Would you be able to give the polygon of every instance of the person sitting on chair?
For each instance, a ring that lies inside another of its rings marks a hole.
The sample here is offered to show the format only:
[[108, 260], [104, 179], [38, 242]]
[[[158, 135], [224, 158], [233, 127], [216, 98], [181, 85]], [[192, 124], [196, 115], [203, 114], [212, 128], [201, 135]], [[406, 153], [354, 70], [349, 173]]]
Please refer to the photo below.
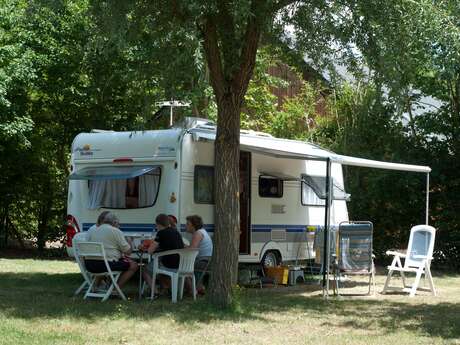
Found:
[[[93, 242], [99, 242], [103, 244], [109, 266], [112, 271], [123, 271], [118, 281], [118, 284], [120, 288], [134, 275], [138, 268], [137, 263], [124, 256], [130, 254], [132, 250], [131, 245], [125, 238], [122, 232], [118, 227], [119, 221], [115, 214], [108, 212], [105, 216], [101, 224], [97, 229], [97, 231], [92, 231], [89, 235], [88, 241]], [[86, 259], [85, 264], [88, 270], [93, 273], [102, 273], [108, 271], [103, 260], [96, 260]]]
[[[171, 227], [168, 215], [164, 214], [159, 214], [155, 220], [157, 230], [157, 234], [155, 238], [147, 249], [147, 253], [152, 254], [158, 252], [184, 248], [184, 245], [181, 234], [176, 229]], [[179, 255], [175, 254], [161, 257], [161, 264], [168, 268], [177, 269], [179, 265]], [[146, 270], [143, 271], [144, 280], [147, 282], [151, 289], [155, 289], [151, 276], [153, 268], [153, 262], [151, 262]], [[163, 288], [169, 288], [171, 282], [165, 276], [161, 275], [158, 277]], [[140, 244], [139, 249], [142, 250], [146, 249]]]
[[170, 226], [171, 227], [175, 229], [177, 229], [177, 222], [178, 222], [176, 217], [174, 215], [170, 214], [168, 215]]
[[[202, 218], [198, 215], [192, 215], [186, 217], [186, 228], [187, 232], [192, 234], [192, 239], [189, 248], [195, 248], [200, 249], [196, 259], [195, 264], [195, 270], [204, 275], [203, 271], [207, 268], [212, 255], [213, 249], [213, 244], [211, 239], [208, 233], [203, 227], [203, 223]], [[200, 293], [204, 293], [204, 288], [200, 283], [197, 287], [197, 291]], [[202, 280], [200, 275], [197, 279], [198, 283]]]
[[105, 211], [101, 212], [97, 219], [96, 224], [92, 225], [88, 230], [86, 234], [86, 236], [88, 236], [89, 238], [90, 233], [91, 233], [96, 230], [97, 230], [98, 227], [103, 224], [103, 221], [106, 215], [110, 213], [110, 211]]

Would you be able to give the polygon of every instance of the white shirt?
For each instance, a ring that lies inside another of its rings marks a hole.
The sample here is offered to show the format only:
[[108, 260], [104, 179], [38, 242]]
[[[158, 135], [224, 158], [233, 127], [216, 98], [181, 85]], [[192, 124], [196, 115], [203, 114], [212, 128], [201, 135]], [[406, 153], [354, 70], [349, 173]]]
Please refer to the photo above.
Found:
[[213, 249], [213, 245], [212, 240], [207, 232], [204, 228], [200, 228], [202, 229], [197, 230], [202, 236], [203, 237], [199, 244], [199, 252], [197, 256], [198, 258], [201, 257], [211, 257], [212, 255]]

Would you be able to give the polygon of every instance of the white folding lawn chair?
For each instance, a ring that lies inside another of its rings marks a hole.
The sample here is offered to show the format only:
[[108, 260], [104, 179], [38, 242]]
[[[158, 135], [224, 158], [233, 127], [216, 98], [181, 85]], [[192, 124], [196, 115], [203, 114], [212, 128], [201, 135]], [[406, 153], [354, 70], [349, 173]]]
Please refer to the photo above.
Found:
[[84, 260], [82, 261], [79, 256], [78, 253], [78, 249], [76, 244], [80, 242], [84, 242], [88, 241], [88, 237], [86, 232], [79, 232], [73, 237], [72, 241], [72, 245], [74, 252], [74, 256], [84, 280], [83, 282], [75, 292], [74, 291], [74, 296], [75, 296], [86, 290], [91, 284], [91, 275], [86, 269], [84, 265]]
[[[382, 293], [386, 293], [389, 289], [394, 290], [389, 285], [393, 272], [400, 272], [403, 284], [403, 292], [409, 292], [411, 298], [415, 296], [417, 289], [420, 289], [419, 285], [422, 274], [424, 274], [428, 281], [430, 290], [435, 297], [436, 295], [436, 291], [434, 285], [430, 268], [434, 248], [436, 228], [426, 225], [418, 225], [411, 228], [408, 247], [406, 253], [401, 253], [394, 251], [387, 251], [386, 254], [394, 256], [392, 263], [388, 268], [389, 272]], [[407, 286], [405, 273], [412, 272], [416, 273], [415, 280], [411, 286]], [[402, 265], [401, 258], [404, 258], [404, 265]]]
[[[85, 257], [97, 260], [103, 260], [107, 271], [102, 273], [94, 273], [88, 272], [84, 264], [81, 266], [91, 280], [90, 284], [83, 298], [93, 297], [102, 298], [102, 301], [106, 301], [111, 295], [113, 290], [115, 289], [123, 300], [127, 300], [117, 283], [117, 282], [122, 272], [118, 271], [112, 271], [108, 263], [103, 245], [102, 243], [94, 242], [76, 242], [76, 253], [80, 262], [84, 263]], [[102, 290], [94, 292], [92, 291], [97, 277], [109, 277], [111, 282], [110, 286], [106, 290]]]
[[[198, 254], [199, 250], [194, 248], [185, 248], [183, 249], [172, 250], [155, 253], [152, 256], [153, 263], [152, 276], [152, 281], [155, 285], [156, 276], [160, 274], [166, 275], [171, 278], [171, 296], [173, 304], [177, 302], [178, 293], [181, 300], [183, 296], [184, 285], [186, 276], [192, 278], [192, 291], [194, 300], [196, 300], [196, 284], [194, 272], [194, 266], [195, 260]], [[179, 265], [177, 269], [171, 269], [158, 264], [161, 257], [174, 254], [179, 255]], [[151, 292], [151, 298], [153, 301], [154, 295], [154, 290], [152, 287]]]

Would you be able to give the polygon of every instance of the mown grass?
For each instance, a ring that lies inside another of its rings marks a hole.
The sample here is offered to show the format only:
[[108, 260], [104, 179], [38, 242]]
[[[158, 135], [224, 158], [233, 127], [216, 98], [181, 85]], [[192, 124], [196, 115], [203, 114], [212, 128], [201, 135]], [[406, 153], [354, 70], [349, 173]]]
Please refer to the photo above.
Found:
[[[151, 302], [146, 300], [139, 302], [134, 298], [127, 302], [114, 299], [104, 303], [97, 301], [83, 301], [81, 297], [72, 297], [72, 293], [81, 281], [76, 265], [69, 261], [18, 259], [0, 259], [0, 344], [187, 344], [418, 344], [460, 344], [460, 275], [436, 275], [435, 280], [440, 297], [433, 297], [426, 293], [413, 299], [398, 294], [372, 297], [349, 297], [324, 301], [318, 285], [305, 285], [287, 288], [265, 289], [244, 289], [239, 293], [236, 307], [231, 310], [217, 310], [201, 299], [194, 303], [190, 298], [173, 306], [166, 298]], [[363, 292], [366, 288], [359, 282], [345, 292]], [[135, 296], [136, 285], [128, 286], [128, 294]], [[378, 279], [378, 288], [382, 288], [384, 276], [380, 275]]]

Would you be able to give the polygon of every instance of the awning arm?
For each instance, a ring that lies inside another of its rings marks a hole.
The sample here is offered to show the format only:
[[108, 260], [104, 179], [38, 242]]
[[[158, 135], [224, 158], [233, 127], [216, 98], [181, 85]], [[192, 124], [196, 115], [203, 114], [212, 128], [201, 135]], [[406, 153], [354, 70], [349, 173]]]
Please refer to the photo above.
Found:
[[326, 168], [326, 197], [324, 229], [323, 257], [323, 279], [322, 283], [323, 289], [323, 297], [327, 299], [329, 296], [329, 279], [330, 257], [330, 214], [332, 190], [331, 171], [331, 160], [328, 158]]
[[426, 182], [426, 218], [426, 225], [429, 225], [429, 199], [430, 181], [430, 175], [431, 174], [427, 173]]

